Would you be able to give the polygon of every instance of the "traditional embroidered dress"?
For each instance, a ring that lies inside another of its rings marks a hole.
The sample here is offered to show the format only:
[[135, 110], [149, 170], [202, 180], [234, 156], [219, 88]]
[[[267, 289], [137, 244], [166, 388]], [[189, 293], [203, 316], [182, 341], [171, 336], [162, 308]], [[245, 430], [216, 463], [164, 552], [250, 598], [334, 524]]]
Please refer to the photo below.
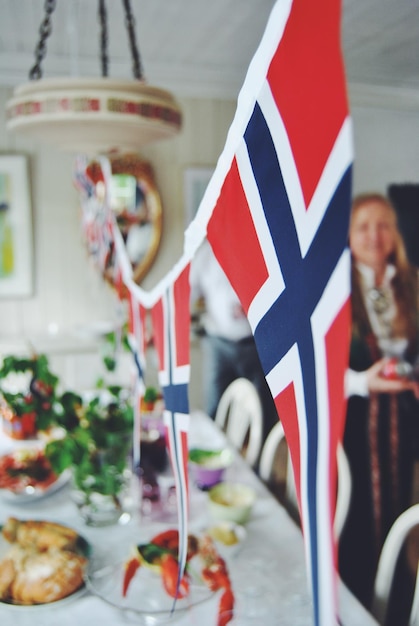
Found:
[[[349, 392], [347, 416], [344, 438], [344, 446], [351, 467], [353, 490], [350, 510], [339, 548], [339, 568], [342, 579], [366, 607], [370, 606], [378, 558], [385, 538], [393, 522], [411, 503], [414, 455], [413, 448], [415, 421], [419, 420], [418, 404], [412, 393], [359, 395], [362, 391]], [[413, 361], [416, 357], [416, 339], [396, 338], [392, 337], [392, 323], [396, 313], [396, 305], [391, 281], [395, 274], [395, 267], [388, 266], [383, 284], [378, 290], [374, 285], [372, 269], [357, 265], [359, 280], [354, 269], [352, 282], [353, 330], [350, 357], [350, 368], [356, 372], [363, 372], [384, 355], [398, 356]], [[417, 280], [413, 276], [410, 294], [411, 304], [417, 308]]]

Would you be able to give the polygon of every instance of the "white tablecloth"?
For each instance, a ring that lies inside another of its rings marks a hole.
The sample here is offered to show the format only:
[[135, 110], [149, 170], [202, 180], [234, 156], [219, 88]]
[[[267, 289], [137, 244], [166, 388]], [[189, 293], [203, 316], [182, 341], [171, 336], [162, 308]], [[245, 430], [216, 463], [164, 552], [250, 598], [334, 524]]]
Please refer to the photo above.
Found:
[[[226, 479], [248, 483], [256, 489], [258, 497], [250, 519], [246, 526], [247, 535], [240, 550], [227, 561], [236, 597], [236, 618], [230, 625], [279, 626], [310, 626], [313, 622], [311, 600], [308, 593], [302, 536], [300, 531], [284, 509], [272, 496], [244, 461], [236, 454], [234, 465], [227, 470]], [[96, 528], [87, 527], [82, 521], [69, 497], [68, 487], [64, 488], [54, 494], [30, 504], [19, 505], [0, 500], [0, 525], [9, 516], [54, 520], [73, 527], [90, 542], [94, 553], [99, 558], [124, 559], [132, 543], [139, 543], [152, 535], [156, 529], [155, 524], [137, 514], [128, 524]], [[122, 626], [139, 620], [109, 605], [99, 598], [87, 592], [82, 596], [57, 606], [9, 608], [6, 604], [0, 605], [0, 622], [2, 626], [32, 626], [37, 623], [46, 626], [90, 626], [94, 623], [103, 626]], [[344, 586], [339, 585], [340, 621], [343, 626], [372, 626], [376, 623], [364, 610]], [[187, 613], [171, 621], [180, 626], [215, 626], [219, 593], [207, 601], [190, 609]], [[205, 444], [224, 444], [224, 438], [211, 420], [198, 413], [191, 416], [190, 446]], [[190, 529], [206, 527], [209, 519], [205, 492], [194, 492], [191, 504]]]

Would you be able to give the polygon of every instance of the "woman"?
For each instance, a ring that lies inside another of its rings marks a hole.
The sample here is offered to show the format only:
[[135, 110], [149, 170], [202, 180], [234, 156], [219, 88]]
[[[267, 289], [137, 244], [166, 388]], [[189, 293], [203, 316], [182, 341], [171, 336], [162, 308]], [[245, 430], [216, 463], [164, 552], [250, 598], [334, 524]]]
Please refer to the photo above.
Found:
[[339, 545], [339, 565], [342, 578], [366, 607], [370, 607], [378, 558], [385, 538], [394, 520], [410, 505], [414, 462], [413, 445], [415, 423], [419, 418], [417, 399], [419, 395], [419, 384], [406, 378], [395, 380], [386, 378], [384, 369], [391, 356], [414, 363], [418, 352], [418, 286], [417, 271], [408, 262], [402, 238], [398, 230], [395, 211], [387, 199], [379, 194], [365, 194], [356, 198], [353, 204], [349, 236], [352, 259], [352, 335], [350, 357], [350, 368], [347, 379], [348, 406], [344, 437], [344, 447], [350, 463], [353, 482], [353, 491], [350, 513]]

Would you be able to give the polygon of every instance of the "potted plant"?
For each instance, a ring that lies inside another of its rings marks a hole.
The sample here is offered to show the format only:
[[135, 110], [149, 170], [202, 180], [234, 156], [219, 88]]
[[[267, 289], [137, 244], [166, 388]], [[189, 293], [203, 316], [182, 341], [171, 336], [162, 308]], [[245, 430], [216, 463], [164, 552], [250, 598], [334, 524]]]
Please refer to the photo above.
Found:
[[146, 414], [146, 412], [150, 413], [154, 411], [156, 403], [162, 400], [161, 393], [153, 386], [147, 386], [144, 391], [144, 393], [141, 399], [141, 412]]
[[66, 392], [60, 399], [63, 410], [59, 423], [63, 430], [63, 436], [47, 443], [45, 453], [54, 471], [59, 474], [69, 468], [72, 472], [72, 495], [85, 522], [92, 525], [101, 525], [117, 522], [124, 513], [124, 500], [131, 476], [130, 457], [133, 438], [133, 406], [121, 387], [113, 386], [97, 392], [88, 402], [83, 402], [80, 396], [71, 392]]
[[0, 371], [0, 415], [3, 419], [3, 428], [7, 435], [15, 439], [25, 439], [35, 437], [39, 431], [46, 431], [57, 422], [57, 407], [56, 403], [59, 378], [50, 371], [46, 355], [35, 355], [25, 358], [10, 355], [4, 358]]

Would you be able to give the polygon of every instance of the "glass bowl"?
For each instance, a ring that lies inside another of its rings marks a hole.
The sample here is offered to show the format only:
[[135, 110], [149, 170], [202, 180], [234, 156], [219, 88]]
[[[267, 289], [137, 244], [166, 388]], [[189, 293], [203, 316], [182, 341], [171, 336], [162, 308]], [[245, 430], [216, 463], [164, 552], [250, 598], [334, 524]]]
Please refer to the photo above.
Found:
[[233, 455], [231, 451], [226, 448], [219, 450], [210, 450], [199, 448], [192, 448], [189, 452], [189, 464], [191, 476], [198, 488], [203, 490], [207, 490], [218, 484], [223, 480], [226, 468], [230, 466], [233, 460]]
[[99, 569], [89, 573], [86, 583], [89, 590], [108, 604], [124, 612], [126, 615], [147, 626], [171, 623], [185, 614], [191, 607], [206, 601], [215, 593], [206, 587], [200, 578], [198, 571], [194, 571], [191, 580], [190, 589], [188, 597], [174, 601], [165, 591], [159, 574], [146, 567], [140, 567], [131, 581], [126, 596], [121, 595], [125, 568], [125, 562], [117, 562], [105, 565]]
[[208, 497], [208, 504], [210, 513], [213, 518], [218, 521], [228, 521], [243, 524], [247, 522], [250, 516], [256, 498], [256, 494], [253, 488], [245, 484], [224, 482], [217, 485], [209, 490]]

